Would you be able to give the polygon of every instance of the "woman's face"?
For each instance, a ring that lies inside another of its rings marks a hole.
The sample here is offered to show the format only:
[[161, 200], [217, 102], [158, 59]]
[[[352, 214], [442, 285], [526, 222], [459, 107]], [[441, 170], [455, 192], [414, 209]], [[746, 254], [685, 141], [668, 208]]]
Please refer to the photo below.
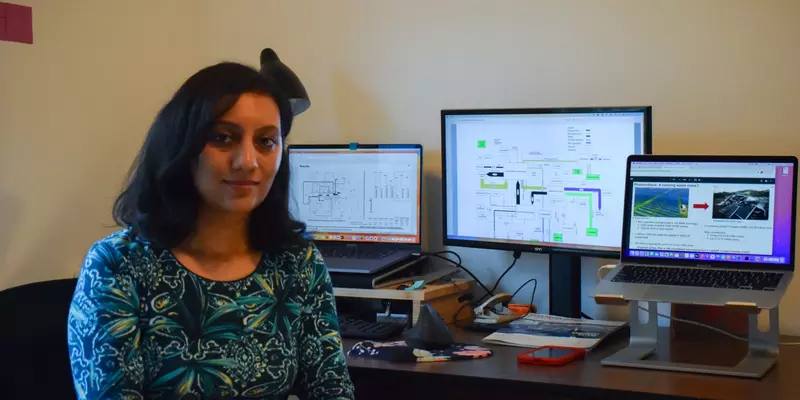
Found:
[[235, 213], [248, 213], [254, 210], [266, 197], [272, 185], [281, 161], [283, 144], [280, 132], [280, 115], [278, 106], [272, 98], [264, 95], [246, 93], [241, 95], [233, 107], [217, 121], [198, 160], [194, 173], [194, 184], [206, 205], [214, 209]]

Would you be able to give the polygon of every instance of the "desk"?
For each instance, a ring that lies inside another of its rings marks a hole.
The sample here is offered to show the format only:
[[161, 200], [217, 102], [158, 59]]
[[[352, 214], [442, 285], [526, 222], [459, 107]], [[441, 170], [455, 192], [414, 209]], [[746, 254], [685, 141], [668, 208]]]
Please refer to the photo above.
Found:
[[[470, 399], [493, 400], [516, 399], [523, 395], [527, 398], [546, 399], [684, 399], [793, 399], [800, 388], [800, 346], [782, 346], [779, 364], [760, 380], [600, 366], [600, 360], [627, 345], [627, 329], [609, 338], [587, 355], [587, 359], [560, 367], [548, 367], [516, 364], [516, 356], [525, 349], [482, 343], [483, 334], [452, 329], [457, 341], [478, 344], [491, 348], [495, 353], [487, 359], [433, 363], [394, 363], [366, 358], [347, 357], [351, 376], [356, 386], [358, 399], [447, 399], [466, 400]], [[734, 360], [741, 357], [744, 343], [731, 340], [727, 343], [723, 336], [713, 336], [714, 348], [724, 349], [720, 353]], [[706, 339], [675, 349], [687, 356], [702, 353], [710, 347]], [[344, 351], [349, 350], [358, 340], [344, 339]], [[376, 382], [378, 378], [385, 379], [383, 386]], [[718, 347], [721, 342], [726, 342], [725, 348]]]

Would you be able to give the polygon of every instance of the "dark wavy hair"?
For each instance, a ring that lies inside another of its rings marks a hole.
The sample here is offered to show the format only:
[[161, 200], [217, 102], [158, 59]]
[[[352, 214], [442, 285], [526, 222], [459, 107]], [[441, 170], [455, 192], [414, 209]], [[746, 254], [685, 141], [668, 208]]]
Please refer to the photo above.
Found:
[[[263, 94], [276, 100], [280, 113], [281, 135], [285, 138], [290, 131], [293, 117], [289, 101], [272, 79], [245, 65], [227, 62], [204, 68], [189, 78], [177, 91], [155, 118], [142, 147], [127, 176], [125, 188], [115, 201], [113, 215], [117, 225], [131, 227], [136, 234], [161, 247], [173, 248], [182, 243], [194, 232], [201, 198], [192, 180], [192, 170], [206, 143], [210, 131], [221, 116], [231, 109], [241, 95], [245, 93]], [[261, 251], [274, 251], [303, 244], [305, 240], [305, 225], [293, 219], [288, 209], [290, 172], [284, 144], [282, 159], [271, 189], [263, 202], [251, 213], [248, 225], [250, 248]]]

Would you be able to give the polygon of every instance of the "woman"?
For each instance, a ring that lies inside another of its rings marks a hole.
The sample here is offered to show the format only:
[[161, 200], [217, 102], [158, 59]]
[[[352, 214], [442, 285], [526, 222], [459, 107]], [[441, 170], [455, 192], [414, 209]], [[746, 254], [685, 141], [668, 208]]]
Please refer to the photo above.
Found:
[[132, 168], [127, 186], [115, 203], [114, 218], [125, 228], [94, 244], [89, 251], [80, 274], [68, 317], [68, 342], [74, 381], [79, 399], [169, 399], [286, 398], [290, 392], [309, 399], [352, 399], [353, 391], [341, 346], [330, 278], [318, 250], [304, 238], [304, 225], [292, 219], [288, 210], [289, 169], [283, 146], [293, 121], [288, 100], [280, 95], [274, 83], [250, 68], [236, 63], [224, 63], [203, 69], [187, 80], [159, 113]]

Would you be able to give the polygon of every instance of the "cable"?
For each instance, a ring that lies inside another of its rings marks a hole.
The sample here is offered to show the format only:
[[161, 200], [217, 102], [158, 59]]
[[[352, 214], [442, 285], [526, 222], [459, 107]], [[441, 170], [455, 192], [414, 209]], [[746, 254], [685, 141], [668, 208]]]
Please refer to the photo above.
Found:
[[455, 255], [459, 261], [455, 261], [440, 254], [447, 253], [445, 252], [439, 252], [440, 253], [427, 253], [424, 255], [432, 256], [449, 262], [453, 264], [458, 268], [465, 271], [471, 277], [485, 290], [488, 291], [490, 290], [468, 269], [464, 266], [461, 262], [460, 256], [453, 252], [447, 252]]
[[512, 294], [511, 298], [513, 301], [513, 299], [519, 291], [525, 287], [528, 283], [533, 282], [534, 282], [534, 288], [533, 292], [535, 293], [538, 283], [537, 279], [533, 278], [531, 278], [525, 282]]
[[456, 327], [463, 328], [463, 326], [460, 326], [458, 317], [464, 308], [471, 305], [473, 298], [469, 288], [463, 289], [457, 284], [455, 280], [449, 278], [449, 282], [453, 284], [461, 294], [458, 298], [458, 302], [461, 304], [460, 306], [453, 315], [452, 318], [453, 323]]
[[[710, 325], [694, 321], [676, 317], [669, 316], [659, 312], [655, 312], [657, 316], [668, 319], [673, 321], [685, 323], [709, 329], [737, 340], [744, 341], [748, 341], [748, 338], [742, 337], [723, 330]], [[785, 342], [783, 343], [778, 343], [781, 345], [800, 345], [800, 342]], [[649, 310], [643, 306], [638, 306], [640, 310], [644, 311], [649, 312]]]
[[496, 281], [491, 290], [482, 296], [479, 300], [479, 302], [483, 300], [490, 295], [494, 295], [494, 291], [498, 288], [500, 282], [503, 278], [515, 265], [521, 256], [521, 251], [513, 251], [513, 261], [504, 271], [499, 277]]
[[525, 317], [530, 313], [534, 306], [534, 298], [538, 285], [538, 279], [532, 278], [522, 284], [511, 296], [511, 300], [513, 300], [514, 296], [530, 282], [534, 282], [534, 286], [531, 294], [530, 305], [527, 312], [522, 316], [521, 315], [520, 319]]
[[471, 302], [474, 298], [470, 292], [470, 287], [465, 288], [461, 288], [451, 277], [446, 280], [451, 283], [455, 286], [459, 293], [458, 302], [461, 303], [467, 301]]
[[[456, 253], [452, 251], [446, 250], [432, 253], [428, 252], [419, 253], [422, 255], [435, 257], [449, 262], [453, 264], [458, 268], [464, 271], [473, 279], [477, 282], [479, 286], [487, 292], [492, 294], [492, 291], [470, 271], [466, 267], [462, 265], [462, 261], [460, 256]], [[458, 261], [455, 261], [447, 257], [443, 256], [443, 254], [450, 254], [456, 257]]]
[[[444, 251], [432, 252], [426, 252], [422, 253], [423, 255], [436, 256], [441, 256], [444, 254], [448, 254], [453, 255], [457, 260], [457, 264], [455, 265], [461, 266], [462, 262], [462, 260], [459, 254], [453, 251], [449, 250], [442, 250]], [[445, 258], [447, 260], [452, 262], [453, 261]]]
[[[465, 272], [488, 294], [493, 295], [493, 290], [491, 290], [467, 268], [462, 263], [462, 259], [458, 253], [450, 250], [442, 250], [444, 251], [432, 252], [421, 252], [419, 255], [435, 257], [454, 264], [457, 268]], [[453, 316], [453, 322], [455, 326], [459, 326], [457, 317], [465, 307], [470, 306], [474, 297], [468, 297], [466, 293], [469, 290], [462, 291], [455, 281], [451, 280], [451, 281], [463, 294], [459, 296], [459, 300], [462, 304]], [[455, 261], [443, 255], [451, 255], [457, 259]], [[515, 261], [520, 256], [516, 256], [517, 252], [515, 252]], [[515, 265], [513, 262], [511, 266]]]
[[453, 318], [453, 325], [457, 327], [458, 328], [464, 328], [464, 326], [459, 325], [459, 321], [458, 316], [462, 311], [465, 307], [469, 306], [471, 304], [468, 302], [463, 302], [456, 312], [454, 313]]
[[[748, 339], [733, 334], [718, 328], [712, 326], [694, 321], [684, 319], [676, 317], [672, 317], [656, 311], [656, 315], [660, 317], [666, 318], [674, 321], [681, 322], [689, 324], [706, 328], [717, 332], [732, 338], [743, 341], [747, 341]], [[649, 310], [643, 306], [639, 306], [639, 309], [644, 311], [649, 312]]]

